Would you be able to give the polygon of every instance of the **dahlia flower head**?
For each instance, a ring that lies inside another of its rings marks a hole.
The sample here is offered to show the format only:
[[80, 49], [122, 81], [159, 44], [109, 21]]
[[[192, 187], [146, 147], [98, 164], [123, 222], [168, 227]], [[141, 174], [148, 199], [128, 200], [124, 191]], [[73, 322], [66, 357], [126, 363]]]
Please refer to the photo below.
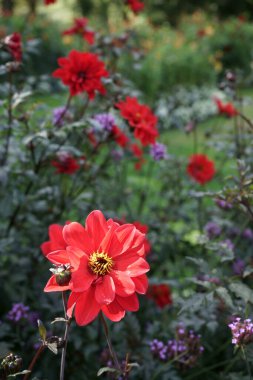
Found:
[[53, 77], [61, 79], [64, 85], [69, 86], [70, 95], [74, 96], [80, 93], [86, 92], [90, 100], [94, 99], [96, 92], [98, 92], [105, 96], [106, 90], [102, 82], [102, 78], [109, 76], [108, 72], [106, 71], [104, 62], [99, 59], [98, 55], [93, 53], [83, 52], [72, 50], [67, 57], [59, 57], [58, 62], [60, 68], [56, 69], [52, 74]]
[[189, 175], [190, 176], [197, 182], [201, 185], [206, 185], [204, 184], [212, 180], [216, 172], [214, 162], [207, 157], [206, 155], [202, 154], [194, 154], [189, 158], [189, 162], [187, 167], [187, 171]]
[[74, 313], [77, 325], [86, 325], [94, 320], [101, 311], [106, 317], [115, 322], [121, 320], [125, 315], [125, 311], [136, 311], [140, 308], [137, 293], [146, 294], [148, 283], [146, 274], [149, 270], [149, 266], [144, 257], [145, 253], [144, 241], [146, 236], [131, 224], [120, 225], [111, 219], [106, 220], [101, 211], [95, 210], [88, 215], [84, 226], [76, 222], [72, 222], [64, 226], [50, 225], [49, 230], [50, 240], [41, 245], [42, 252], [55, 267], [51, 269], [52, 275], [46, 285], [44, 292], [65, 291], [70, 291], [67, 307], [67, 314], [70, 318]]

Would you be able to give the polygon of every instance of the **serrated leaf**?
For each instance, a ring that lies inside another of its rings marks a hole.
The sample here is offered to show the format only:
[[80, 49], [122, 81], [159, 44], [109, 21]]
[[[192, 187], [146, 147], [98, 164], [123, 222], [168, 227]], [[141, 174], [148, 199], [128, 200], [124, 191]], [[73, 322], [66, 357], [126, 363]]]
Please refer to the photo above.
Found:
[[246, 304], [248, 302], [249, 302], [253, 304], [253, 292], [249, 287], [244, 284], [237, 282], [239, 283], [235, 283], [235, 282], [231, 284], [230, 285], [229, 287], [232, 292], [236, 294], [236, 296], [244, 300]]
[[227, 289], [223, 287], [220, 287], [216, 288], [215, 292], [224, 302], [229, 308], [233, 308], [233, 302], [231, 297]]
[[109, 372], [113, 373], [118, 372], [117, 369], [109, 367], [102, 367], [102, 369], [101, 367], [97, 373], [97, 376], [101, 376], [103, 374], [107, 372]]

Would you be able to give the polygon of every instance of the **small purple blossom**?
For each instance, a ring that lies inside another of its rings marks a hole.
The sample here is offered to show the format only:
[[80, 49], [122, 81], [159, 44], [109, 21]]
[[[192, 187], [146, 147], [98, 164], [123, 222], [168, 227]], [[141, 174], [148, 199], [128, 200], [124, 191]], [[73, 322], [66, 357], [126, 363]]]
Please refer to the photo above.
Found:
[[94, 120], [97, 121], [100, 127], [107, 132], [112, 132], [113, 127], [115, 124], [115, 120], [113, 115], [109, 113], [102, 113], [94, 116]]
[[12, 309], [8, 312], [6, 316], [8, 320], [13, 321], [11, 322], [17, 323], [22, 320], [27, 320], [29, 317], [30, 310], [29, 306], [26, 306], [22, 303], [15, 303], [12, 305]]
[[164, 144], [156, 142], [150, 148], [150, 154], [156, 162], [157, 161], [162, 160], [168, 158], [167, 152], [167, 148]]
[[64, 106], [62, 107], [58, 107], [54, 109], [53, 110], [53, 114], [52, 119], [53, 125], [60, 127], [63, 126], [65, 120], [68, 119], [68, 120], [71, 119], [71, 115], [69, 111], [66, 111], [66, 107]]
[[213, 222], [209, 222], [205, 225], [204, 229], [209, 239], [212, 239], [218, 237], [221, 233], [221, 228], [217, 223]]
[[224, 248], [229, 250], [232, 251], [234, 250], [234, 246], [233, 242], [229, 239], [227, 239], [225, 240], [220, 242], [221, 244]]
[[236, 275], [242, 276], [243, 273], [246, 265], [245, 266], [245, 262], [242, 259], [238, 258], [233, 262], [232, 269], [233, 269], [233, 273]]
[[231, 210], [233, 206], [232, 205], [231, 203], [225, 200], [218, 198], [215, 201], [217, 206], [224, 210]]
[[37, 312], [32, 311], [32, 313], [31, 311], [28, 315], [28, 319], [30, 323], [34, 326], [37, 326], [37, 322], [40, 317], [39, 313]]
[[246, 319], [243, 321], [238, 317], [231, 323], [227, 326], [231, 329], [232, 335], [232, 344], [234, 344], [238, 346], [242, 346], [247, 344], [253, 342], [253, 324], [251, 320], [252, 319]]
[[247, 239], [252, 241], [253, 239], [253, 230], [249, 228], [248, 228], [244, 230], [242, 234], [243, 237]]

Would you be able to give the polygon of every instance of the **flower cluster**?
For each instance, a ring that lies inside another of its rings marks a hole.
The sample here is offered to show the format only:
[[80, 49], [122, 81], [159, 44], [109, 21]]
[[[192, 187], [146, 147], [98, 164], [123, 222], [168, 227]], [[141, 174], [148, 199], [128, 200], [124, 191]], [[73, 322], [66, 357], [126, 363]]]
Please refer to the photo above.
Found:
[[236, 345], [237, 346], [243, 346], [253, 342], [253, 324], [251, 320], [251, 319], [240, 320], [242, 319], [238, 317], [237, 317], [234, 322], [233, 322], [228, 325], [231, 330], [232, 334], [232, 343]]
[[197, 361], [203, 352], [204, 348], [201, 344], [200, 340], [201, 336], [196, 334], [193, 330], [187, 331], [181, 323], [177, 328], [176, 334], [176, 338], [168, 341], [167, 343], [154, 339], [150, 344], [150, 349], [153, 355], [157, 358], [162, 361], [168, 361], [173, 360], [180, 369], [190, 368], [195, 366]]
[[83, 17], [82, 18], [78, 18], [74, 19], [74, 25], [70, 28], [66, 30], [61, 34], [65, 35], [79, 35], [91, 45], [94, 43], [95, 32], [87, 28], [88, 20], [87, 18]]
[[52, 121], [54, 126], [61, 127], [64, 125], [65, 121], [71, 121], [72, 119], [72, 114], [67, 110], [65, 106], [61, 106], [63, 107], [58, 107], [53, 109]]
[[220, 236], [221, 232], [222, 231], [220, 226], [216, 223], [211, 221], [205, 225], [204, 229], [209, 239], [212, 239]]
[[160, 308], [164, 308], [165, 306], [170, 305], [173, 303], [171, 291], [170, 287], [166, 284], [153, 284], [151, 285], [150, 285], [148, 290], [147, 297], [153, 300]]
[[215, 174], [215, 169], [214, 162], [210, 160], [209, 160], [207, 156], [203, 154], [194, 154], [196, 155], [192, 155], [189, 159], [189, 163], [187, 167], [187, 171], [190, 176], [197, 182], [202, 185], [203, 185], [208, 182], [211, 181]]
[[5, 37], [3, 42], [5, 47], [12, 56], [14, 60], [20, 62], [22, 59], [22, 53], [21, 36], [20, 34], [15, 32], [15, 33], [12, 34]]
[[[111, 321], [120, 321], [124, 316], [126, 311], [137, 311], [139, 307], [137, 293], [145, 295], [148, 285], [146, 274], [149, 269], [149, 265], [143, 257], [145, 253], [144, 241], [145, 237], [133, 224], [120, 225], [111, 219], [106, 220], [101, 212], [96, 210], [89, 214], [86, 220], [85, 227], [78, 223], [74, 222], [58, 228], [54, 227], [50, 229], [50, 241], [40, 247], [47, 258], [54, 266], [52, 275], [45, 288], [45, 292], [71, 290], [67, 309], [68, 317], [72, 316], [74, 310], [76, 320], [79, 325], [85, 325], [93, 321], [101, 310]], [[49, 249], [54, 249], [49, 253]], [[57, 240], [59, 243], [57, 248]]]
[[16, 303], [12, 305], [12, 309], [7, 313], [7, 319], [16, 323], [22, 320], [26, 319], [27, 320], [29, 318], [30, 310], [29, 306], [26, 306], [22, 303]]
[[149, 145], [150, 144], [154, 144], [157, 137], [158, 137], [157, 124], [157, 118], [148, 106], [140, 104], [136, 98], [132, 97], [126, 97], [126, 100], [120, 102], [115, 105], [120, 111], [122, 117], [127, 120], [129, 125], [134, 129], [134, 134], [135, 138], [140, 140], [143, 146]]
[[103, 85], [101, 79], [108, 76], [108, 73], [105, 68], [104, 62], [100, 61], [97, 55], [92, 53], [81, 52], [74, 50], [72, 50], [67, 57], [62, 57], [58, 59], [59, 68], [52, 73], [53, 77], [61, 79], [65, 86], [69, 86], [71, 96], [74, 96], [85, 91], [88, 95], [89, 99], [94, 99], [96, 91], [100, 92], [103, 96], [106, 92], [105, 88]]
[[150, 154], [156, 162], [157, 161], [162, 160], [167, 158], [168, 157], [167, 153], [167, 149], [166, 145], [157, 142], [151, 146], [150, 150]]

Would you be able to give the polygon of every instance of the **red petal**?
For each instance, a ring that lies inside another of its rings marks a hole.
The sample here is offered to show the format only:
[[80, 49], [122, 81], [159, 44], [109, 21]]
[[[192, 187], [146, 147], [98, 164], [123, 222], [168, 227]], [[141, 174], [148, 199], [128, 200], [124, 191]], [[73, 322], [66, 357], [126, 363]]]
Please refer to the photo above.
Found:
[[135, 285], [133, 281], [129, 276], [129, 275], [124, 272], [117, 271], [113, 270], [113, 271], [109, 272], [113, 279], [115, 284], [116, 294], [121, 296], [124, 297], [128, 296], [134, 293], [135, 291]]
[[85, 291], [90, 287], [92, 283], [96, 278], [96, 276], [89, 271], [88, 264], [88, 260], [87, 256], [83, 256], [80, 260], [79, 264], [78, 269], [72, 272], [72, 278], [71, 276], [72, 284], [72, 288], [74, 292], [81, 292]]
[[71, 318], [73, 313], [74, 308], [76, 304], [77, 299], [82, 295], [82, 293], [78, 293], [72, 292], [69, 297], [67, 307], [67, 314], [69, 318]]
[[100, 310], [101, 310], [101, 306], [97, 303], [95, 296], [95, 289], [96, 288], [92, 287], [90, 289], [83, 293], [78, 297], [76, 301], [75, 312], [75, 317], [77, 324], [81, 326], [86, 325], [93, 321], [97, 316]]
[[98, 249], [104, 237], [108, 230], [108, 227], [105, 219], [101, 211], [97, 210], [95, 210], [89, 214], [86, 220], [86, 228], [89, 235], [90, 236], [92, 236], [94, 245], [94, 251]]
[[68, 264], [69, 262], [69, 256], [67, 251], [65, 250], [59, 250], [48, 254], [47, 257], [48, 260], [54, 264]]
[[72, 222], [64, 227], [63, 231], [63, 235], [67, 245], [75, 247], [80, 249], [89, 255], [90, 254], [94, 251], [93, 247], [92, 242], [85, 229], [82, 225], [76, 222]]
[[101, 279], [102, 280], [97, 282], [96, 287], [95, 294], [96, 300], [99, 304], [103, 305], [103, 304], [107, 305], [114, 301], [115, 295], [115, 285], [113, 279], [108, 274]]
[[139, 302], [138, 298], [136, 294], [134, 294], [128, 297], [123, 297], [117, 296], [117, 301], [122, 308], [128, 311], [137, 311], [139, 308]]
[[126, 271], [127, 274], [131, 277], [137, 277], [148, 272], [150, 268], [149, 265], [143, 258], [140, 257], [136, 260], [131, 259], [121, 260], [117, 260], [117, 264], [116, 262], [114, 268], [120, 271]]
[[116, 302], [118, 301], [115, 301], [109, 305], [106, 305], [102, 306], [102, 310], [104, 314], [105, 314], [107, 318], [115, 322], [117, 322], [121, 320], [125, 315], [125, 310]]
[[45, 255], [43, 256], [47, 256], [50, 252], [52, 252], [51, 246], [51, 242], [49, 241], [42, 243], [40, 247], [42, 252]]
[[135, 284], [136, 292], [140, 294], [145, 294], [147, 290], [148, 286], [148, 279], [146, 275], [142, 275], [137, 277], [132, 278], [132, 279]]

